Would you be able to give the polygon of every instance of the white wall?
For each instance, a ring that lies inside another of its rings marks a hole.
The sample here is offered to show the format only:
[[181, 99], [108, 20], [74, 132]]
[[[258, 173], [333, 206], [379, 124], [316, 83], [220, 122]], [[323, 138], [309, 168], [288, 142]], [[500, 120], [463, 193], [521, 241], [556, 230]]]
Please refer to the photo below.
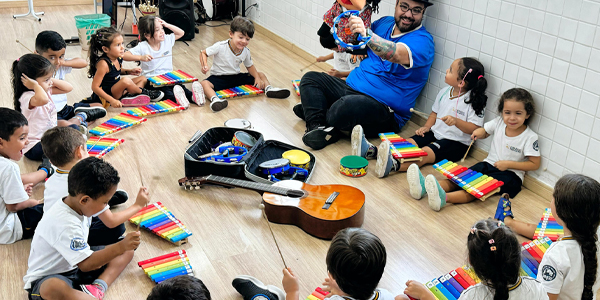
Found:
[[[600, 180], [600, 51], [600, 1], [578, 0], [530, 0], [524, 1], [502, 0], [432, 0], [436, 4], [427, 9], [424, 25], [434, 37], [436, 54], [429, 80], [417, 102], [417, 109], [430, 113], [434, 98], [441, 87], [445, 86], [444, 79], [445, 71], [455, 58], [469, 56], [478, 58], [485, 67], [488, 84], [488, 103], [486, 113], [486, 121], [496, 117], [496, 107], [499, 96], [503, 91], [516, 86], [529, 90], [534, 95], [537, 113], [531, 118], [530, 127], [540, 135], [539, 143], [542, 155], [542, 168], [529, 174], [552, 186], [559, 176], [568, 173], [583, 173]], [[334, 0], [249, 0], [250, 4], [259, 1], [259, 10], [250, 12], [250, 16], [258, 23], [314, 55], [326, 55], [329, 51], [321, 48], [316, 32], [322, 22], [322, 16]], [[382, 15], [393, 15], [394, 0], [383, 0], [380, 6], [380, 15], [374, 15], [373, 21]], [[485, 150], [489, 149], [489, 139], [477, 143]]]

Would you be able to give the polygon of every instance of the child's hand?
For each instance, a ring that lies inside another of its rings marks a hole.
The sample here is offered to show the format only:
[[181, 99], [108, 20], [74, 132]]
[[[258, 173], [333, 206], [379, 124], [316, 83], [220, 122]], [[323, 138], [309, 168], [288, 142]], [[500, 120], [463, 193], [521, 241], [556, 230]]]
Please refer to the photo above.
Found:
[[129, 70], [128, 75], [133, 75], [137, 76], [141, 74], [142, 70], [140, 67], [136, 67], [136, 68]]
[[339, 287], [335, 281], [336, 280], [330, 280], [330, 278], [325, 278], [323, 283], [321, 284], [325, 287], [322, 289], [329, 292], [333, 295], [341, 295], [342, 293], [341, 289]]
[[266, 82], [263, 81], [259, 78], [255, 78], [255, 82], [254, 86], [262, 90], [266, 87]]
[[134, 250], [140, 245], [140, 240], [141, 242], [140, 235], [141, 235], [139, 231], [134, 231], [136, 232], [129, 232], [124, 239], [120, 242], [124, 248], [125, 251]]
[[[403, 293], [407, 295], [417, 299], [429, 299], [427, 296], [429, 295], [433, 296], [433, 294], [421, 283], [417, 282], [413, 280], [410, 280], [406, 282], [407, 286]], [[436, 298], [432, 298], [430, 299], [435, 299]]]
[[167, 23], [163, 20], [160, 18], [156, 17], [155, 20], [159, 21], [159, 22], [162, 26], [166, 26], [164, 25], [169, 23]]
[[423, 137], [424, 137], [424, 134], [430, 131], [430, 128], [425, 126], [424, 126], [420, 128], [415, 131], [415, 134], [420, 136]]
[[136, 198], [136, 200], [135, 204], [140, 206], [143, 207], [147, 205], [149, 201], [149, 195], [148, 188], [146, 187], [140, 187], [140, 189]]
[[442, 120], [446, 125], [451, 126], [455, 126], [457, 122], [457, 118], [453, 117], [449, 115], [443, 117], [439, 120]]
[[148, 62], [152, 60], [153, 58], [153, 56], [148, 54], [146, 55], [142, 55], [140, 61]]
[[23, 185], [24, 189], [29, 197], [31, 197], [32, 193], [33, 185], [33, 183], [30, 183]]
[[334, 69], [330, 69], [327, 73], [329, 75], [335, 77], [341, 78], [343, 76], [340, 76], [340, 72], [339, 71]]
[[505, 170], [509, 169], [509, 167], [510, 161], [506, 161], [504, 160], [502, 161], [496, 161], [498, 162], [494, 163], [494, 167], [495, 167], [501, 171], [505, 171]]
[[207, 74], [209, 70], [209, 67], [207, 66], [202, 66], [202, 70], [201, 70], [203, 74]]
[[25, 87], [31, 90], [33, 90], [36, 85], [38, 85], [40, 84], [36, 81], [28, 77], [27, 75], [23, 74], [22, 73], [21, 80], [22, 82]]
[[324, 56], [320, 56], [316, 58], [316, 61], [319, 62], [323, 62], [327, 61], [327, 58]]
[[288, 269], [283, 269], [283, 274], [282, 285], [286, 294], [295, 293], [299, 292], [299, 283], [298, 279], [290, 268], [286, 268]]
[[110, 104], [112, 107], [116, 108], [120, 108], [122, 107], [122, 103], [120, 101], [116, 100], [107, 100]]
[[484, 128], [478, 128], [474, 130], [471, 136], [471, 139], [475, 140], [479, 139], [483, 139], [486, 138], [486, 132]]

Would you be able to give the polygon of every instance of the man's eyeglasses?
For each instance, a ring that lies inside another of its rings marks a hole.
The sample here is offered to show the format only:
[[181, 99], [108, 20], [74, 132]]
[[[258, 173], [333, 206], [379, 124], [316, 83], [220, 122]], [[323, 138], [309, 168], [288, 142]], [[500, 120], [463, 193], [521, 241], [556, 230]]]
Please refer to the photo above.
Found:
[[404, 3], [401, 3], [399, 7], [403, 12], [407, 12], [410, 10], [413, 15], [419, 15], [423, 13], [424, 9], [425, 8], [420, 7], [416, 7], [410, 8], [408, 4]]

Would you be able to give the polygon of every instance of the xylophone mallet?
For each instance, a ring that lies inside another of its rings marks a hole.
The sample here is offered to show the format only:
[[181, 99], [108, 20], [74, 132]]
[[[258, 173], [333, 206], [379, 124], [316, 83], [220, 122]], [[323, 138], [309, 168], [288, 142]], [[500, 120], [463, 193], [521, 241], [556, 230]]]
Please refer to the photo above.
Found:
[[472, 145], [474, 144], [475, 140], [473, 139], [470, 144], [465, 154], [461, 160], [461, 162], [464, 162], [465, 158], [466, 160], [466, 156], [467, 156]]
[[430, 115], [423, 112], [418, 111], [413, 108], [410, 108], [410, 112], [413, 113], [414, 113], [423, 117], [427, 119], [429, 116]]
[[281, 258], [284, 265], [285, 269], [289, 269], [288, 268], [283, 256], [278, 244], [277, 240], [272, 230], [269, 222], [266, 216], [265, 209], [265, 205], [261, 203], [259, 206], [259, 207], [264, 218], [267, 223], [276, 246]]

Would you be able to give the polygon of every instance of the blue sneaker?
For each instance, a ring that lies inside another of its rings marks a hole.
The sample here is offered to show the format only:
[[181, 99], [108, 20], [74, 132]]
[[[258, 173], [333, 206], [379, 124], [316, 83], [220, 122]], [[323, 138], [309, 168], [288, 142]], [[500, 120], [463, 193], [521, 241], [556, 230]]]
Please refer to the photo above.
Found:
[[261, 281], [251, 276], [245, 275], [241, 275], [234, 278], [232, 283], [233, 287], [242, 295], [244, 300], [285, 300], [285, 292], [275, 286], [271, 285], [264, 285]]
[[363, 157], [367, 159], [375, 159], [377, 156], [377, 148], [372, 144], [368, 142], [364, 134], [363, 129], [361, 125], [357, 125], [353, 128], [351, 136], [352, 155], [359, 156]]
[[419, 200], [426, 194], [425, 179], [420, 170], [417, 164], [413, 163], [409, 167], [407, 171], [407, 179], [409, 186], [410, 190], [410, 194], [414, 199]]
[[377, 149], [377, 161], [375, 171], [377, 177], [382, 178], [388, 176], [391, 171], [397, 171], [399, 167], [399, 163], [395, 160], [391, 154], [390, 147], [390, 143], [384, 140]]
[[428, 196], [428, 201], [430, 208], [436, 211], [440, 211], [446, 204], [446, 200], [447, 196], [446, 193], [439, 184], [436, 178], [431, 174], [426, 177], [425, 181], [425, 185]]
[[[510, 217], [514, 218], [514, 216], [511, 210], [512, 206], [511, 202], [507, 193], [506, 194], [505, 192], [499, 200], [494, 218], [498, 220], [504, 222], [505, 217]], [[505, 209], [508, 208], [508, 210]]]

